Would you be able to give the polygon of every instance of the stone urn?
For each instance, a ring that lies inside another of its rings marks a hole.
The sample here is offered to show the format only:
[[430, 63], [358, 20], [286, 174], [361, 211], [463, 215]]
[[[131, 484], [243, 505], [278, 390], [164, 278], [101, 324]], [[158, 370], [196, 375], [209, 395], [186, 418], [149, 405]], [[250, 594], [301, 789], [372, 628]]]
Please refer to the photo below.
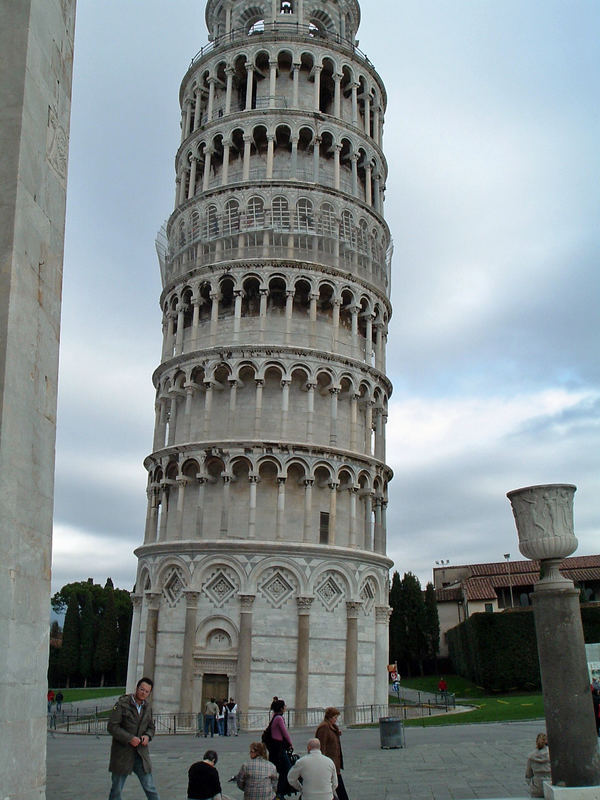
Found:
[[507, 496], [511, 503], [518, 534], [520, 551], [525, 557], [535, 560], [562, 560], [577, 550], [578, 542], [574, 534], [573, 517], [573, 499], [576, 487], [570, 484], [549, 484], [526, 487], [507, 492]]

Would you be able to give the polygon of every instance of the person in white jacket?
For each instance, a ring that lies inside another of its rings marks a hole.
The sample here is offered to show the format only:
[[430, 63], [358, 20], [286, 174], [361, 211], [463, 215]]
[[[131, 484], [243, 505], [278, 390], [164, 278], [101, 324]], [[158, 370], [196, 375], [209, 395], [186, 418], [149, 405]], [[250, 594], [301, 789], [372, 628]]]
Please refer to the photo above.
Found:
[[336, 767], [333, 761], [321, 753], [319, 739], [313, 738], [307, 742], [307, 755], [301, 758], [293, 765], [288, 774], [288, 782], [295, 788], [301, 790], [302, 800], [334, 800], [335, 792], [338, 783]]

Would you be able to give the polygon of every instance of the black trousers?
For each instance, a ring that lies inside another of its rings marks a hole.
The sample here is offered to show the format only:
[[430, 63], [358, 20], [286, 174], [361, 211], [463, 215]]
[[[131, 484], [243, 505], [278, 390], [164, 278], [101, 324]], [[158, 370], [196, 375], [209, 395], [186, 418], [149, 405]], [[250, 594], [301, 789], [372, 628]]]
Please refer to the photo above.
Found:
[[345, 787], [342, 777], [341, 773], [337, 773], [338, 785], [336, 790], [336, 794], [337, 800], [349, 800]]

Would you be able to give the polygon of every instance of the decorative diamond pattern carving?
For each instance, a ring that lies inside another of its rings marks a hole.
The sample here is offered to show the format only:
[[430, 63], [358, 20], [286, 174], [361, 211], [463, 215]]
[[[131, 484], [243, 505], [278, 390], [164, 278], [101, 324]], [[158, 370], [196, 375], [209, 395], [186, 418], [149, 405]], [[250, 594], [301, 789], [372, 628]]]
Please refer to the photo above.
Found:
[[228, 600], [233, 596], [237, 588], [233, 581], [222, 571], [218, 571], [204, 587], [203, 591], [206, 595], [217, 608], [222, 606]]
[[260, 590], [263, 595], [274, 608], [279, 608], [294, 594], [294, 587], [291, 582], [287, 579], [282, 571], [276, 570], [268, 579], [261, 584]]
[[332, 611], [342, 600], [345, 592], [333, 575], [327, 574], [316, 591], [316, 595], [327, 610]]
[[375, 589], [371, 580], [367, 579], [363, 585], [360, 594], [360, 599], [362, 600], [362, 604], [363, 611], [366, 616], [370, 615], [375, 601]]
[[179, 567], [173, 567], [169, 572], [163, 588], [163, 595], [170, 606], [175, 606], [182, 597], [185, 586], [181, 571]]

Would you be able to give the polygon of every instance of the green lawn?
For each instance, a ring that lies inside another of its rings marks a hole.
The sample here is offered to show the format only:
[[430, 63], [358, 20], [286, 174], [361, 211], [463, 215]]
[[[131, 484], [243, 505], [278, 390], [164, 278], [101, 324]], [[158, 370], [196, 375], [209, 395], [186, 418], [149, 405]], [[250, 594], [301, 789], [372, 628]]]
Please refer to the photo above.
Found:
[[[511, 721], [542, 718], [544, 714], [543, 699], [541, 692], [533, 693], [516, 692], [504, 694], [487, 695], [484, 689], [459, 676], [445, 675], [449, 691], [456, 695], [458, 701], [463, 698], [467, 704], [475, 706], [473, 710], [456, 714], [450, 713], [431, 717], [427, 716], [406, 722], [407, 726], [462, 724], [481, 722]], [[402, 679], [401, 685], [416, 690], [436, 692], [439, 676], [427, 676], [423, 677]]]
[[[76, 688], [68, 689], [64, 688], [60, 689], [64, 696], [63, 703], [78, 702], [76, 701], [98, 699], [120, 695], [125, 693], [125, 687], [90, 687], [88, 688]], [[52, 687], [56, 693], [59, 689]]]

